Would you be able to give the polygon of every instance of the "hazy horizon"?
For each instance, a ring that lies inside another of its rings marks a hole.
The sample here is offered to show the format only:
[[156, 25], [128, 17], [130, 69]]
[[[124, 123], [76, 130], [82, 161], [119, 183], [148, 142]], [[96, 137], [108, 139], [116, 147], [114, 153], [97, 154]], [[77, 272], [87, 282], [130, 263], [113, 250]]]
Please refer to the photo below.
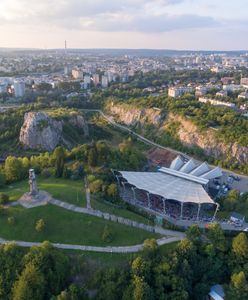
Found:
[[248, 20], [247, 16], [248, 4], [247, 0], [228, 1], [220, 0], [216, 1], [212, 0], [123, 0], [116, 1], [110, 0], [60, 0], [44, 0], [40, 3], [29, 0], [1, 0], [0, 7], [0, 26], [1, 34], [0, 47], [11, 48], [58, 49], [63, 48], [64, 40], [68, 40], [68, 47], [72, 49], [143, 49], [204, 51], [235, 51], [248, 49], [248, 44], [245, 38], [248, 33]]

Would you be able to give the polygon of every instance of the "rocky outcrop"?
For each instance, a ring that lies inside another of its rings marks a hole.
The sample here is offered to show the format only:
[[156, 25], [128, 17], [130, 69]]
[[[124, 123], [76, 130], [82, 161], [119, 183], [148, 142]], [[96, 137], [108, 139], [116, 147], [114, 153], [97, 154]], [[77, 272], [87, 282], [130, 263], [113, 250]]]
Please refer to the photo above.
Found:
[[107, 106], [108, 113], [111, 113], [118, 121], [131, 126], [138, 124], [136, 123], [145, 124], [152, 124], [158, 127], [157, 136], [164, 129], [173, 122], [178, 124], [177, 136], [183, 144], [189, 147], [196, 146], [202, 149], [205, 154], [214, 158], [217, 159], [229, 160], [231, 162], [244, 163], [248, 163], [248, 147], [242, 146], [236, 143], [228, 144], [221, 141], [218, 137], [215, 129], [210, 129], [202, 131], [191, 121], [180, 116], [171, 114], [165, 118], [165, 116], [160, 110], [155, 108], [143, 109], [125, 104], [119, 104], [113, 105], [114, 104]]
[[87, 123], [83, 117], [84, 116], [78, 115], [72, 115], [69, 120], [69, 122], [70, 124], [83, 130], [85, 136], [89, 136], [89, 130], [88, 125]]
[[160, 109], [154, 108], [149, 108], [141, 109], [129, 106], [129, 105], [122, 104], [120, 105], [110, 105], [108, 108], [109, 112], [114, 116], [121, 122], [127, 125], [135, 125], [138, 123], [144, 124], [145, 123], [149, 123], [155, 125], [159, 125], [163, 119], [162, 114]]
[[212, 129], [201, 131], [191, 121], [175, 115], [170, 115], [167, 121], [169, 124], [171, 121], [180, 123], [177, 133], [178, 137], [184, 145], [189, 146], [197, 146], [203, 150], [206, 155], [211, 156], [217, 159], [222, 159], [240, 163], [248, 163], [248, 147], [241, 146], [237, 143], [229, 144], [224, 143], [219, 140], [216, 135], [216, 130]]
[[19, 140], [26, 148], [47, 150], [48, 151], [52, 151], [59, 143], [62, 137], [63, 125], [62, 121], [57, 121], [49, 117], [46, 113], [42, 112], [27, 112], [24, 117], [24, 123], [21, 129], [20, 134]]
[[30, 112], [25, 114], [24, 119], [24, 123], [21, 129], [19, 139], [20, 143], [24, 145], [27, 148], [40, 150], [53, 151], [55, 147], [60, 144], [66, 147], [71, 148], [73, 145], [70, 138], [70, 143], [63, 135], [63, 129], [65, 124], [67, 123], [76, 128], [82, 129], [82, 133], [86, 138], [89, 134], [88, 125], [85, 120], [82, 116], [75, 113], [71, 113], [64, 118], [58, 120], [51, 117], [45, 112]]

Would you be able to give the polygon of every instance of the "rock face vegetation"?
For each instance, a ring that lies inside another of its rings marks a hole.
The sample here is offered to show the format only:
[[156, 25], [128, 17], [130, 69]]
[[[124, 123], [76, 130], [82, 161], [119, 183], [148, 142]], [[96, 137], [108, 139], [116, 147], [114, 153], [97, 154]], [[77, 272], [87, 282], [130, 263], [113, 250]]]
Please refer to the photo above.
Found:
[[207, 127], [203, 128], [195, 123], [198, 123], [186, 116], [172, 112], [165, 112], [164, 110], [156, 108], [142, 108], [138, 105], [132, 104], [127, 104], [117, 103], [107, 107], [107, 111], [116, 118], [117, 121], [129, 126], [132, 126], [140, 129], [142, 126], [143, 134], [149, 134], [150, 127], [151, 125], [155, 133], [153, 139], [162, 137], [165, 132], [178, 141], [184, 146], [189, 147], [197, 147], [202, 150], [206, 156], [210, 156], [217, 160], [224, 159], [234, 163], [243, 164], [248, 161], [248, 147], [243, 144], [236, 141], [226, 140], [222, 134], [223, 128]]
[[24, 117], [24, 122], [21, 128], [20, 133], [19, 139], [20, 143], [24, 146], [24, 148], [40, 150], [52, 151], [60, 144], [64, 144], [70, 147], [70, 142], [66, 140], [66, 138], [64, 135], [64, 131], [68, 130], [68, 125], [75, 127], [82, 130], [82, 136], [88, 136], [88, 128], [83, 116], [70, 114], [67, 120], [52, 118], [47, 113], [43, 112], [27, 112]]
[[25, 147], [33, 149], [41, 149], [51, 151], [58, 145], [62, 137], [62, 128], [63, 130], [62, 122], [54, 120], [47, 115], [46, 113], [42, 112], [29, 112], [25, 114], [24, 123], [21, 129], [20, 134], [20, 141]]

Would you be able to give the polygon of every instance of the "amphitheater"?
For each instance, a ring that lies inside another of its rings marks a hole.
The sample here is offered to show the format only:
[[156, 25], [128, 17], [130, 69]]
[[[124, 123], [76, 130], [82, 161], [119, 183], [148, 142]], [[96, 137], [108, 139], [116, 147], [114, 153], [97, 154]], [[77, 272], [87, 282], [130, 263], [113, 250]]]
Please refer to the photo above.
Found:
[[156, 172], [141, 172], [119, 171], [113, 171], [118, 183], [120, 194], [123, 200], [133, 205], [140, 207], [160, 216], [164, 217], [168, 217], [179, 220], [201, 221], [206, 222], [213, 221], [219, 208], [219, 204], [214, 201], [210, 196], [208, 192], [210, 184], [213, 180], [222, 176], [222, 171], [219, 167], [211, 168], [206, 162], [199, 164], [192, 159], [187, 161], [179, 155], [172, 162], [169, 168], [163, 167], [159, 168]]

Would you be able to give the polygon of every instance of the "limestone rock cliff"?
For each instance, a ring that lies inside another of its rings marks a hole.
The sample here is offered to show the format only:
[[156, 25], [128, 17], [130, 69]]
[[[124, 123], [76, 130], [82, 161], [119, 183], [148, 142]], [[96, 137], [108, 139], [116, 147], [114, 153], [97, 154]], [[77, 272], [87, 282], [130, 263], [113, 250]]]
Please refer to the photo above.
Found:
[[114, 105], [111, 105], [107, 107], [109, 113], [113, 115], [117, 121], [121, 122], [127, 125], [134, 125], [138, 123], [143, 124], [147, 123], [155, 125], [158, 128], [157, 135], [162, 134], [163, 129], [173, 122], [179, 124], [176, 135], [184, 145], [191, 147], [196, 146], [202, 149], [206, 155], [212, 156], [216, 159], [221, 159], [228, 160], [231, 162], [244, 163], [248, 163], [248, 147], [242, 146], [236, 143], [228, 144], [221, 141], [218, 137], [214, 129], [209, 129], [202, 131], [198, 129], [198, 128], [192, 121], [177, 115], [170, 114], [166, 116], [159, 110], [152, 108], [146, 109], [130, 106], [127, 104], [118, 104]]
[[155, 125], [159, 125], [162, 120], [162, 116], [161, 111], [160, 109], [152, 108], [146, 108], [142, 109], [128, 106], [128, 105], [123, 104], [121, 105], [112, 105], [108, 107], [108, 109], [113, 116], [117, 117], [118, 120], [123, 123], [127, 125], [135, 125], [138, 123], [144, 124], [145, 122]]
[[82, 117], [84, 116], [78, 115], [74, 115], [70, 117], [69, 122], [71, 124], [74, 126], [79, 128], [83, 130], [85, 136], [89, 136], [89, 130], [88, 125], [84, 118]]
[[[24, 117], [24, 123], [20, 131], [19, 142], [26, 148], [49, 151], [53, 151], [56, 146], [61, 145], [70, 148], [74, 146], [72, 130], [74, 129], [83, 137], [87, 137], [89, 133], [88, 125], [83, 116], [80, 115], [74, 112], [69, 113], [63, 117], [58, 118], [52, 115], [50, 116], [44, 112], [27, 112]], [[68, 130], [66, 132], [66, 127], [67, 129], [69, 124], [71, 128], [68, 135]], [[75, 141], [76, 145], [79, 141]]]
[[46, 113], [42, 112], [27, 112], [24, 117], [24, 123], [21, 129], [20, 133], [19, 140], [26, 148], [47, 150], [48, 151], [52, 151], [59, 143], [62, 137], [63, 125], [62, 121], [56, 121], [49, 117]]
[[203, 150], [205, 154], [213, 157], [217, 159], [227, 159], [230, 161], [241, 163], [248, 163], [248, 147], [242, 146], [236, 143], [228, 144], [223, 142], [219, 140], [214, 129], [210, 129], [201, 131], [191, 121], [176, 115], [170, 115], [167, 121], [168, 123], [174, 121], [179, 122], [180, 125], [177, 132], [178, 137], [184, 145], [189, 146], [197, 146]]

